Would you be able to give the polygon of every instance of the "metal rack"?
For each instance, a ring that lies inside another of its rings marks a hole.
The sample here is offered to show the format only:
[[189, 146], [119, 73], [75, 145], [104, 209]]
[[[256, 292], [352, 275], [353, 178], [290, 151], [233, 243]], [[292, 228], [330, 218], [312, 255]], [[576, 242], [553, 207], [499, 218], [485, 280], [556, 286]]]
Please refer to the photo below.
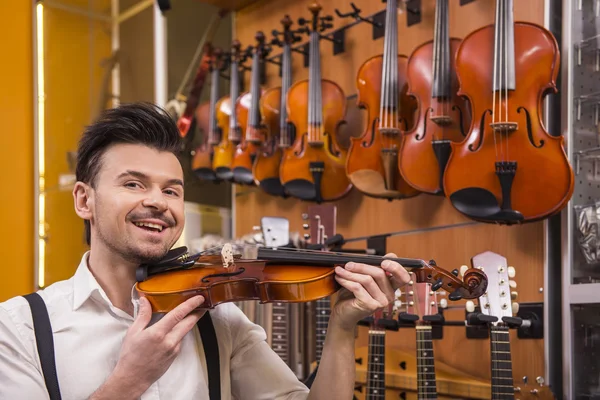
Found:
[[568, 157], [573, 166], [576, 178], [573, 196], [562, 216], [562, 339], [563, 352], [562, 359], [563, 393], [565, 399], [579, 399], [600, 398], [600, 360], [597, 356], [600, 343], [600, 255], [600, 209], [600, 0], [578, 0], [563, 2], [562, 8], [561, 90], [562, 108], [561, 129], [565, 137]]

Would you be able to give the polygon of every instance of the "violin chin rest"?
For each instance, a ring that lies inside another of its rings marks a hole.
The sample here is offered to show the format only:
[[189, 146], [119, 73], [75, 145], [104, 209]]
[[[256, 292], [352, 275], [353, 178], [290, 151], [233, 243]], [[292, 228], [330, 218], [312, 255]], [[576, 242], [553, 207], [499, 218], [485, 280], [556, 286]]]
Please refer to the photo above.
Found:
[[253, 185], [254, 183], [254, 178], [251, 170], [248, 169], [243, 167], [235, 167], [233, 170], [233, 180], [235, 183], [247, 185]]
[[216, 174], [212, 169], [208, 168], [198, 168], [193, 171], [196, 177], [197, 177], [201, 180], [211, 181], [216, 182], [220, 181]]
[[273, 196], [288, 197], [280, 181], [279, 177], [274, 177], [272, 178], [266, 178], [259, 182], [259, 187], [267, 193]]
[[450, 195], [449, 199], [453, 206], [460, 212], [468, 217], [478, 220], [503, 223], [515, 223], [524, 219], [523, 215], [518, 211], [510, 209], [502, 210], [494, 194], [483, 188], [472, 187], [459, 190]]
[[218, 178], [225, 181], [231, 180], [233, 177], [233, 173], [230, 168], [226, 167], [218, 167], [215, 169], [215, 173]]
[[316, 189], [315, 185], [311, 182], [307, 180], [300, 179], [296, 179], [288, 182], [284, 185], [285, 191], [292, 196], [298, 198], [302, 200], [313, 201], [316, 197]]

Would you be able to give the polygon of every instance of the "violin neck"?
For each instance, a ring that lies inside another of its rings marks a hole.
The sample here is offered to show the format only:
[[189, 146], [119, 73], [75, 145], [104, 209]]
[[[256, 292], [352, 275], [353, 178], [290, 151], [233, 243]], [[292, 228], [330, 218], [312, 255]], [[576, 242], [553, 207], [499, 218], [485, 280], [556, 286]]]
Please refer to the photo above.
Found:
[[280, 128], [279, 147], [283, 148], [287, 148], [291, 146], [291, 139], [287, 119], [287, 110], [286, 103], [287, 93], [292, 84], [291, 51], [290, 44], [286, 42], [283, 48], [282, 61], [282, 79], [281, 90], [280, 113]]
[[331, 310], [331, 306], [330, 299], [327, 297], [316, 301], [316, 315], [315, 319], [316, 325], [316, 360], [318, 364], [321, 359], [323, 349], [327, 331]]
[[385, 399], [385, 329], [371, 328], [369, 332], [368, 358], [367, 373], [366, 399]]
[[322, 95], [321, 80], [320, 41], [319, 33], [313, 30], [310, 35], [309, 74], [309, 104], [308, 115], [309, 137], [308, 139], [309, 143], [323, 143], [322, 132]]
[[397, 113], [398, 109], [398, 34], [397, 11], [397, 0], [388, 0], [386, 7], [386, 19], [384, 45], [382, 74], [380, 107], [380, 128], [398, 128], [398, 123]]
[[255, 128], [258, 128], [260, 123], [260, 112], [259, 108], [260, 94], [260, 54], [258, 49], [254, 52], [252, 60], [251, 81], [250, 93], [251, 97], [251, 102], [246, 133], [246, 139], [249, 140], [255, 139], [251, 133], [255, 132]]
[[218, 143], [217, 132], [216, 104], [218, 100], [219, 94], [219, 68], [216, 66], [214, 66], [211, 72], [211, 86], [210, 90], [209, 117], [209, 121], [208, 144], [214, 145]]
[[514, 24], [513, 5], [513, 0], [497, 0], [496, 7], [495, 32], [494, 69], [494, 82], [493, 91], [506, 90], [515, 90], [516, 83], [515, 70]]
[[384, 259], [391, 259], [401, 264], [404, 268], [409, 269], [421, 268], [426, 265], [424, 260], [404, 258], [385, 258], [381, 256], [361, 255], [357, 254], [332, 252], [291, 250], [275, 249], [260, 247], [257, 252], [257, 259], [268, 261], [274, 261], [282, 263], [297, 263], [303, 265], [327, 265], [331, 266], [340, 265], [350, 262], [362, 263], [375, 266], [379, 266]]
[[449, 7], [448, 0], [436, 0], [435, 20], [433, 46], [433, 63], [432, 70], [433, 74], [432, 95], [433, 98], [449, 98], [451, 95], [451, 78], [450, 55], [449, 18]]
[[437, 399], [436, 379], [433, 344], [432, 337], [432, 329], [431, 325], [422, 324], [416, 326], [417, 354], [417, 382], [419, 398], [432, 399]]
[[231, 108], [229, 122], [230, 122], [229, 131], [229, 139], [232, 141], [240, 141], [238, 129], [237, 115], [236, 108], [236, 102], [239, 96], [239, 76], [238, 63], [235, 59], [231, 61], [230, 72], [230, 98]]

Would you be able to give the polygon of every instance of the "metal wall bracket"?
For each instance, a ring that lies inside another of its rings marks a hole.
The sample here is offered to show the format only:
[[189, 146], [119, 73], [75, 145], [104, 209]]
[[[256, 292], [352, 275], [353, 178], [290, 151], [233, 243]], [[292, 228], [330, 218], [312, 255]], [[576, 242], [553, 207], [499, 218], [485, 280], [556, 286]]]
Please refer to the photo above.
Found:
[[407, 26], [409, 27], [416, 24], [420, 23], [422, 14], [421, 0], [406, 0], [407, 20]]
[[473, 2], [476, 0], [460, 0], [460, 6], [462, 6]]

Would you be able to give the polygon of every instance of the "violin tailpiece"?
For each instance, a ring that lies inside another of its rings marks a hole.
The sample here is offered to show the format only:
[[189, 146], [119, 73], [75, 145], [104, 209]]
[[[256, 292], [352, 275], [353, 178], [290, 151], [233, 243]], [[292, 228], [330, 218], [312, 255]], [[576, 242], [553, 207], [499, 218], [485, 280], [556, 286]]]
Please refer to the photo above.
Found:
[[397, 190], [396, 185], [398, 169], [398, 153], [397, 149], [392, 149], [388, 148], [381, 150], [381, 158], [385, 176], [385, 189], [394, 191]]
[[450, 156], [451, 152], [451, 141], [446, 139], [447, 140], [433, 140], [432, 143], [433, 150], [439, 165], [439, 190], [434, 194], [443, 194], [443, 182], [444, 172]]

